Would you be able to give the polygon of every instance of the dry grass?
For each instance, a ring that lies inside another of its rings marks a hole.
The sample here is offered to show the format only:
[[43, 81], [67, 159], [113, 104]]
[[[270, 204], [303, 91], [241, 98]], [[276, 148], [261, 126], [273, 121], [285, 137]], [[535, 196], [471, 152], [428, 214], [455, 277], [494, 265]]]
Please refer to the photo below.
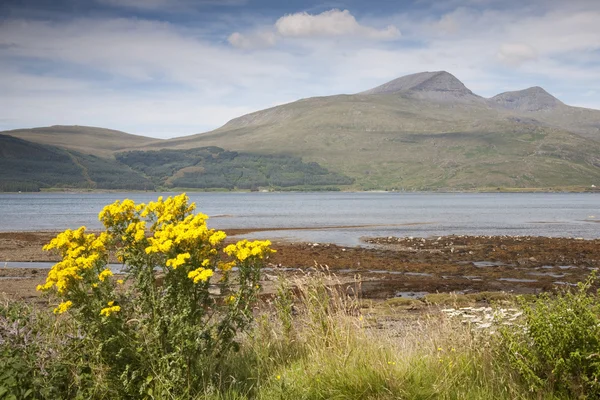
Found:
[[[494, 337], [484, 333], [475, 333], [467, 326], [437, 313], [421, 317], [391, 320], [379, 319], [377, 312], [355, 296], [356, 290], [347, 291], [323, 284], [333, 278], [326, 273], [282, 283], [279, 297], [274, 300], [272, 312], [261, 317], [254, 331], [243, 340], [242, 349], [236, 362], [220, 381], [225, 384], [217, 398], [302, 399], [506, 399], [532, 398], [512, 374], [498, 363]], [[413, 302], [401, 300], [394, 303], [408, 304]]]

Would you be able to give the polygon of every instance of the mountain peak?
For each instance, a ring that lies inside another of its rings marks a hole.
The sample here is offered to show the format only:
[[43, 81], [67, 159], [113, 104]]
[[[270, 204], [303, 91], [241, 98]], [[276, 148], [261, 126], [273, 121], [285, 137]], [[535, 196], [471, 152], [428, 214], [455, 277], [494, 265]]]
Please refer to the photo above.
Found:
[[480, 99], [459, 80], [453, 75], [445, 71], [434, 71], [432, 72], [422, 72], [401, 77], [369, 90], [359, 93], [369, 95], [382, 94], [406, 93], [419, 98], [425, 98], [431, 100], [445, 101], [465, 99]]
[[513, 110], [528, 111], [541, 111], [550, 110], [565, 104], [537, 85], [523, 90], [506, 92], [497, 95], [488, 100], [494, 105]]

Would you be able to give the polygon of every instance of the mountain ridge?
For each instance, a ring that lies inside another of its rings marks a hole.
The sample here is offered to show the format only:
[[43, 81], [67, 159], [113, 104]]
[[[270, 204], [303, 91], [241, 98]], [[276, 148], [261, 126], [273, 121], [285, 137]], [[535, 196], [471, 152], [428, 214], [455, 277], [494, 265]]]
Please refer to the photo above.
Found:
[[92, 154], [108, 156], [115, 152], [124, 148], [138, 146], [162, 140], [133, 134], [117, 130], [98, 127], [75, 125], [51, 125], [53, 126], [24, 129], [17, 129], [0, 132], [0, 134], [7, 135], [32, 142], [74, 150], [87, 154]]
[[[600, 111], [567, 106], [540, 88], [531, 88], [520, 91], [502, 93], [494, 100], [476, 95], [454, 76], [444, 71], [435, 71], [401, 77], [379, 86], [356, 94], [315, 97], [273, 107], [235, 118], [213, 131], [168, 140], [145, 147], [182, 149], [213, 145], [235, 151], [252, 151], [265, 154], [285, 153], [319, 163], [325, 167], [356, 179], [357, 187], [362, 189], [407, 188], [413, 190], [426, 190], [442, 188], [465, 189], [476, 187], [540, 187], [596, 184], [600, 173], [600, 162], [597, 153], [590, 149], [600, 149]], [[508, 102], [517, 97], [519, 107], [506, 107]], [[555, 106], [548, 111], [548, 103]]]
[[164, 149], [182, 150], [214, 146], [230, 151], [258, 155], [295, 157], [307, 163], [316, 163], [330, 171], [353, 179], [353, 189], [434, 190], [467, 190], [484, 187], [555, 187], [600, 185], [600, 111], [568, 106], [541, 88], [536, 86], [522, 90], [505, 92], [488, 99], [476, 95], [454, 76], [444, 70], [407, 75], [360, 93], [308, 98], [258, 111], [235, 118], [213, 131], [165, 140], [146, 139], [150, 141], [128, 145], [116, 144], [111, 154], [128, 150], [149, 151]]

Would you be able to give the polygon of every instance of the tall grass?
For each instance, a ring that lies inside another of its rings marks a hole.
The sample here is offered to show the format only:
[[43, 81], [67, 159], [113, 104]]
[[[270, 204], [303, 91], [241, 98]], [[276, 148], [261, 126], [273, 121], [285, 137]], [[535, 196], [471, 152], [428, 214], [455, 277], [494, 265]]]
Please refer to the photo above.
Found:
[[244, 339], [240, 353], [231, 358], [220, 372], [216, 398], [299, 399], [515, 399], [535, 398], [519, 382], [518, 377], [497, 361], [496, 338], [485, 333], [476, 334], [467, 326], [441, 316], [399, 319], [388, 324], [371, 318], [369, 310], [361, 310], [356, 288], [339, 285], [326, 285], [324, 274], [281, 282], [278, 296], [273, 300], [271, 312], [262, 315], [254, 330]]
[[[331, 277], [324, 273], [288, 280], [280, 279], [278, 293], [257, 312], [255, 325], [241, 337], [239, 350], [207, 365], [205, 374], [198, 377], [204, 390], [198, 398], [215, 400], [266, 399], [522, 399], [559, 398], [549, 391], [531, 393], [502, 356], [500, 337], [474, 329], [437, 313], [425, 314], [417, 318], [385, 318], [369, 309], [360, 308], [359, 287], [352, 285], [331, 285]], [[30, 326], [37, 339], [11, 353], [11, 359], [28, 366], [20, 382], [21, 394], [30, 389], [29, 398], [126, 398], [119, 393], [111, 392], [105, 377], [106, 367], [93, 358], [94, 344], [78, 338], [65, 317], [52, 324], [48, 312], [18, 303], [4, 303], [0, 313], [4, 325], [0, 325], [0, 338], [7, 338], [6, 328], [8, 319]], [[54, 355], [46, 360], [45, 369], [52, 374], [44, 377], [35, 358], [50, 351]], [[5, 361], [0, 368], [0, 377], [9, 370]], [[6, 383], [0, 378], [0, 399], [4, 399], [2, 389]], [[145, 398], [172, 398], [163, 396], [155, 397], [145, 393]]]

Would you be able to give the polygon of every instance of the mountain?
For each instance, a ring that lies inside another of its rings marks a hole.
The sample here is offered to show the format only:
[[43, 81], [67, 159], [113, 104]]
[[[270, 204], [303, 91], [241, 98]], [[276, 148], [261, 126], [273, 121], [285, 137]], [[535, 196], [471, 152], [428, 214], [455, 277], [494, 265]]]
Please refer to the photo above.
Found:
[[508, 109], [526, 112], [547, 111], [551, 111], [566, 105], [543, 89], [543, 88], [535, 86], [524, 90], [518, 91], [505, 92], [492, 97], [489, 101], [492, 105], [496, 105]]
[[153, 143], [142, 147], [146, 149], [186, 149], [205, 146], [217, 146], [228, 150], [261, 154], [288, 154], [309, 162], [317, 162], [326, 169], [354, 178], [356, 189], [394, 189], [419, 190], [512, 187], [532, 188], [599, 185], [600, 181], [600, 111], [567, 106], [540, 88], [504, 93], [488, 100], [476, 95], [454, 76], [443, 71], [409, 75], [357, 94], [309, 98], [241, 116], [210, 132]]
[[116, 189], [153, 189], [154, 185], [147, 179], [127, 166], [117, 162], [113, 159], [107, 159], [47, 145], [27, 141], [7, 135], [0, 135], [0, 191], [38, 191], [43, 188]]
[[[135, 185], [165, 188], [184, 187], [209, 189], [271, 187], [277, 188], [320, 189], [331, 188], [421, 190], [461, 190], [477, 188], [543, 188], [600, 186], [600, 111], [566, 105], [540, 87], [502, 93], [489, 99], [478, 96], [453, 75], [443, 70], [408, 75], [357, 94], [309, 98], [241, 116], [210, 132], [167, 140], [158, 140], [100, 128], [60, 126], [0, 132], [0, 139], [15, 135], [32, 142], [20, 145], [39, 158], [40, 164], [21, 156], [20, 161], [7, 166], [4, 153], [0, 153], [4, 177], [0, 176], [0, 184], [11, 179], [11, 171], [30, 182], [37, 181], [40, 187], [78, 185], [89, 187], [121, 187], [127, 180]], [[58, 173], [63, 169], [73, 176], [58, 179], [43, 174], [50, 171]], [[41, 163], [43, 152], [57, 160], [53, 168]], [[26, 154], [12, 143], [13, 153]], [[36, 180], [36, 174], [46, 176]]]
[[73, 150], [83, 153], [107, 156], [114, 152], [125, 148], [141, 146], [152, 142], [156, 142], [157, 139], [125, 133], [120, 131], [94, 127], [82, 126], [57, 126], [44, 127], [29, 129], [20, 129], [0, 132], [0, 135], [8, 135], [35, 143], [50, 145]]
[[462, 101], [473, 102], [484, 102], [485, 100], [481, 97], [476, 95], [454, 76], [446, 71], [438, 71], [434, 72], [425, 72], [413, 74], [398, 78], [375, 88], [359, 93], [366, 95], [397, 94], [405, 94], [417, 98], [435, 101], [452, 102]]

